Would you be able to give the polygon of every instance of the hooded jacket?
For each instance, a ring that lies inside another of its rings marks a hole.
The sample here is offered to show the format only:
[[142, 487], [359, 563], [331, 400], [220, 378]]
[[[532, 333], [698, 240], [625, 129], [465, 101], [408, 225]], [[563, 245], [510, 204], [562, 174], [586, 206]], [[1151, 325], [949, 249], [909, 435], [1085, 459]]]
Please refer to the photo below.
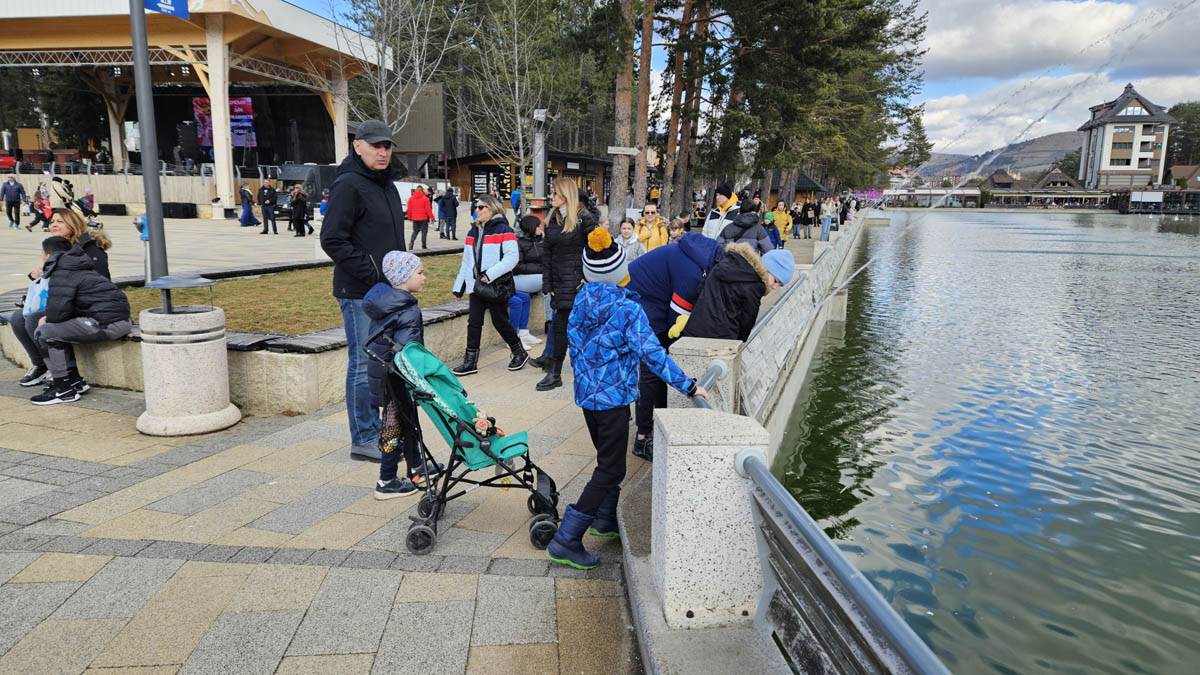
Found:
[[692, 313], [682, 332], [682, 336], [745, 341], [756, 323], [761, 301], [772, 278], [755, 249], [746, 243], [733, 243], [726, 246], [726, 253], [706, 277]]
[[660, 247], [639, 257], [630, 264], [630, 281], [627, 288], [636, 294], [655, 334], [665, 334], [679, 315], [689, 315], [700, 290], [700, 285], [705, 275], [716, 263], [722, 253], [720, 245], [714, 240], [697, 233], [686, 233], [676, 244]]
[[11, 181], [6, 179], [0, 182], [0, 200], [10, 203], [14, 203], [23, 201], [26, 195], [25, 187], [18, 181]]
[[573, 232], [565, 232], [562, 225], [564, 218], [558, 209], [553, 209], [544, 229], [543, 244], [543, 292], [553, 293], [552, 306], [555, 310], [569, 310], [583, 278], [583, 250], [587, 237], [599, 222], [599, 213], [581, 198], [577, 224]]
[[747, 243], [756, 248], [760, 254], [764, 254], [775, 248], [766, 229], [762, 226], [760, 216], [755, 212], [741, 213], [722, 230], [718, 238], [722, 245], [735, 242]]
[[423, 189], [417, 189], [412, 192], [409, 200], [408, 209], [408, 219], [414, 221], [429, 221], [434, 219], [431, 202], [428, 196]]
[[702, 231], [703, 235], [711, 238], [716, 239], [726, 226], [740, 213], [740, 207], [736, 195], [730, 197], [726, 205], [726, 210], [722, 211], [720, 208], [716, 207], [710, 210], [704, 222]]
[[321, 246], [334, 262], [333, 295], [338, 298], [361, 299], [374, 283], [383, 280], [381, 266], [383, 255], [392, 250], [406, 251], [404, 232], [404, 207], [393, 182], [396, 173], [390, 168], [380, 171], [372, 171], [366, 167], [356, 153], [351, 152], [338, 168], [320, 235]]
[[451, 192], [447, 192], [435, 200], [438, 204], [438, 215], [440, 220], [453, 221], [457, 220], [457, 210], [459, 203], [455, 195]]
[[[396, 354], [409, 342], [423, 343], [423, 318], [416, 297], [404, 290], [394, 288], [384, 282], [374, 284], [364, 297], [363, 310], [370, 320], [369, 336], [383, 331], [379, 338], [366, 345], [372, 354], [390, 363]], [[369, 358], [367, 365], [368, 378], [374, 405], [381, 407], [386, 403], [384, 384], [385, 365], [374, 358]]]
[[514, 270], [514, 275], [531, 275], [540, 276], [543, 272], [543, 236], [536, 233], [536, 224], [528, 228], [526, 223], [520, 223], [517, 241], [519, 256], [519, 260]]
[[690, 396], [695, 392], [696, 384], [668, 355], [654, 334], [635, 294], [614, 284], [602, 283], [586, 283], [577, 294], [568, 321], [568, 346], [574, 374], [574, 397], [577, 405], [586, 410], [605, 410], [627, 406], [637, 400], [639, 364], [643, 364], [674, 388]]
[[490, 281], [494, 281], [515, 268], [519, 257], [517, 238], [504, 215], [498, 214], [482, 224], [477, 221], [473, 223], [465, 239], [460, 269], [452, 287], [455, 293], [473, 293], [475, 278], [476, 255], [480, 256], [480, 265], [481, 275], [486, 275]]
[[91, 259], [80, 248], [76, 247], [52, 257], [45, 264], [42, 275], [48, 279], [49, 287], [45, 312], [46, 321], [56, 323], [79, 317], [91, 318], [102, 326], [131, 319], [131, 309], [126, 295], [116, 286], [97, 272]]

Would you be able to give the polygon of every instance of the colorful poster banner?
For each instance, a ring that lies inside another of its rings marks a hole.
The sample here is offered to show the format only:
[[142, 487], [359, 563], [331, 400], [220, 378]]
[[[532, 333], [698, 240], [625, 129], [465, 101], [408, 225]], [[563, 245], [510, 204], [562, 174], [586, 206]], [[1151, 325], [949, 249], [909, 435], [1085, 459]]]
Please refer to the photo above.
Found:
[[[256, 147], [257, 143], [253, 123], [253, 114], [252, 101], [250, 97], [230, 98], [229, 104], [232, 147]], [[193, 113], [197, 129], [197, 141], [200, 146], [213, 146], [213, 125], [210, 100], [206, 97], [194, 97], [193, 102]]]

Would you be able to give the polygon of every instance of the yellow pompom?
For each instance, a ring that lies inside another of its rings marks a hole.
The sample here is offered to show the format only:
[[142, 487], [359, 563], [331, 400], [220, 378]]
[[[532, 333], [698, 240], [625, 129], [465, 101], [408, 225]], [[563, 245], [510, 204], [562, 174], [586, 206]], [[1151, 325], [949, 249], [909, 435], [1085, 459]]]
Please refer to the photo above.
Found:
[[602, 226], [594, 228], [588, 237], [588, 247], [592, 250], [598, 252], [602, 251], [610, 247], [612, 243], [612, 237], [608, 230]]

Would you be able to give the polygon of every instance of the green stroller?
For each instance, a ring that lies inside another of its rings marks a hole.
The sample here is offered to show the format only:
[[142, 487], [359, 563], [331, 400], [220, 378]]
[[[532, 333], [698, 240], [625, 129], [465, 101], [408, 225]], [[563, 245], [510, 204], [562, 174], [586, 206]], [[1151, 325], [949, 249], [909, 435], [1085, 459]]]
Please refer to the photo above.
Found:
[[[385, 386], [389, 403], [397, 401], [398, 387], [404, 387], [413, 402], [424, 409], [451, 450], [448, 463], [436, 477], [426, 482], [406, 537], [406, 548], [415, 555], [429, 554], [436, 542], [438, 525], [447, 503], [478, 487], [522, 488], [528, 491], [527, 507], [532, 515], [528, 525], [530, 542], [536, 549], [545, 549], [556, 534], [559, 522], [557, 487], [553, 479], [530, 459], [527, 434], [523, 432], [507, 435], [499, 435], [494, 418], [487, 417], [487, 431], [477, 431], [478, 408], [469, 399], [459, 380], [448, 367], [422, 345], [414, 342], [404, 346], [386, 366]], [[420, 458], [428, 465], [438, 465], [421, 436], [419, 419], [406, 419], [406, 414], [393, 415], [393, 424], [411, 427], [419, 441]], [[493, 467], [492, 475], [472, 479], [469, 474]], [[384, 439], [389, 435], [388, 415], [385, 411]], [[366, 348], [369, 358], [382, 361], [380, 356]], [[404, 406], [390, 404], [385, 410], [404, 410]], [[377, 336], [373, 336], [366, 344], [370, 345]]]

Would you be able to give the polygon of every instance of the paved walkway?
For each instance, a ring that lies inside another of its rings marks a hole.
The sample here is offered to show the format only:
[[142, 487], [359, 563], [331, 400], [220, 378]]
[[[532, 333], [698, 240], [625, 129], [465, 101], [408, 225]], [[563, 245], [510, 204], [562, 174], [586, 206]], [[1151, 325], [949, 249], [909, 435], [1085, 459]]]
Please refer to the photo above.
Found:
[[[192, 272], [257, 264], [303, 262], [321, 259], [317, 237], [296, 238], [285, 230], [286, 224], [280, 221], [280, 235], [260, 235], [260, 228], [241, 228], [234, 220], [167, 219], [165, 223], [169, 265], [171, 273]], [[0, 227], [0, 292], [27, 284], [26, 275], [40, 258], [40, 242], [46, 235], [37, 229], [33, 232]], [[111, 273], [115, 277], [140, 275], [144, 273], [144, 245], [131, 223], [132, 217], [109, 216], [104, 218], [104, 231], [113, 241], [113, 247], [109, 252]], [[431, 248], [461, 248], [462, 241], [439, 240], [436, 231], [430, 234], [429, 243]], [[411, 235], [411, 223], [405, 231]], [[460, 226], [460, 237], [466, 232]]]
[[[143, 403], [140, 394], [96, 389], [79, 405], [33, 408], [15, 382], [20, 371], [0, 364], [0, 673], [274, 673], [519, 672], [624, 673], [641, 671], [625, 601], [619, 542], [589, 541], [603, 554], [603, 565], [587, 573], [550, 565], [528, 542], [526, 492], [479, 489], [450, 504], [433, 554], [413, 557], [402, 543], [416, 496], [378, 503], [370, 494], [378, 465], [348, 461], [345, 412], [335, 408], [318, 415], [247, 419], [229, 431], [198, 437], [163, 439], [140, 436], [133, 427]], [[580, 411], [570, 402], [570, 386], [542, 394], [532, 388], [541, 371], [506, 372], [503, 352], [486, 357], [482, 372], [464, 380], [476, 401], [510, 430], [530, 430], [532, 454], [556, 479], [566, 504], [578, 496], [595, 460]], [[444, 457], [446, 447], [434, 433], [426, 440]], [[630, 457], [632, 473], [649, 466]]]

